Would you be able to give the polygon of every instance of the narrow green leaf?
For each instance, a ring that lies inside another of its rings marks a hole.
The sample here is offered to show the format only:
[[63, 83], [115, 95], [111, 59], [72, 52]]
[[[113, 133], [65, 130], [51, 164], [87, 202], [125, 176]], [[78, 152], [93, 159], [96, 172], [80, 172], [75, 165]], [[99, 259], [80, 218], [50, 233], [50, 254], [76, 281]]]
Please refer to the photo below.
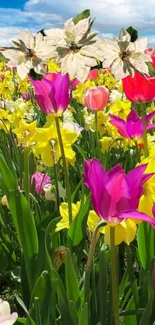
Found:
[[69, 305], [71, 316], [73, 321], [73, 325], [78, 325], [78, 314], [76, 306], [74, 302], [72, 301], [70, 301]]
[[106, 320], [107, 316], [107, 310], [108, 292], [108, 274], [107, 263], [105, 253], [103, 249], [100, 253], [99, 268], [99, 293], [100, 311], [100, 315], [101, 323], [102, 325], [106, 325], [107, 324]]
[[73, 301], [74, 302], [77, 309], [78, 311], [80, 307], [80, 295], [78, 282], [77, 275], [75, 271], [74, 266], [72, 260], [71, 254], [69, 249], [68, 248], [65, 264], [65, 276], [66, 286], [67, 296], [69, 301]]
[[89, 304], [85, 303], [82, 311], [80, 317], [79, 324], [77, 325], [88, 325], [89, 324], [88, 319], [88, 305]]
[[86, 204], [81, 205], [80, 210], [77, 216], [73, 221], [70, 227], [68, 234], [69, 239], [70, 239], [73, 246], [77, 246], [82, 240], [85, 234], [85, 232], [87, 221], [87, 215], [90, 203], [90, 199], [88, 197], [85, 203]]
[[139, 325], [148, 325], [150, 324], [150, 320], [152, 312], [152, 308], [154, 299], [154, 296], [152, 296], [148, 302], [145, 309], [141, 319]]

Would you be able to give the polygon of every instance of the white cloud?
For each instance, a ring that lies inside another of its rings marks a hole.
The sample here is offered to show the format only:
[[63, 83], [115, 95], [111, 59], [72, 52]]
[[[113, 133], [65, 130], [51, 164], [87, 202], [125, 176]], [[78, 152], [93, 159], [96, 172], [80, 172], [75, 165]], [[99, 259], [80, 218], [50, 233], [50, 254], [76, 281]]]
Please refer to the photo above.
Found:
[[116, 29], [120, 29], [123, 27], [127, 27], [132, 24], [137, 28], [141, 30], [153, 30], [155, 25], [155, 0], [148, 0], [144, 2], [140, 0], [96, 0], [94, 5], [94, 0], [73, 0], [58, 0], [57, 2], [54, 0], [28, 0], [25, 5], [25, 10], [29, 10], [31, 11], [36, 10], [41, 10], [41, 7], [45, 12], [51, 10], [64, 17], [78, 13], [86, 8], [90, 8], [92, 16], [97, 16], [96, 25], [103, 29], [103, 33], [113, 28]]
[[102, 33], [101, 35], [103, 38], [112, 40], [115, 36], [113, 33]]
[[[131, 25], [135, 28], [139, 30], [141, 34], [148, 34], [154, 30], [155, 22], [155, 0], [148, 0], [144, 2], [140, 0], [96, 0], [94, 6], [94, 0], [41, 0], [28, 0], [25, 5], [23, 10], [10, 8], [8, 9], [0, 8], [0, 27], [6, 30], [0, 34], [0, 46], [5, 43], [6, 45], [10, 44], [11, 35], [14, 35], [21, 28], [30, 29], [33, 33], [45, 27], [48, 28], [62, 27], [64, 22], [69, 18], [74, 16], [86, 8], [90, 8], [92, 17], [96, 16], [94, 27], [94, 29], [100, 31], [100, 35], [106, 38], [112, 39], [114, 36], [118, 36], [122, 27], [126, 28]], [[154, 43], [154, 36], [149, 39], [149, 45]], [[6, 38], [3, 36], [8, 32], [10, 36]]]
[[0, 46], [3, 46], [1, 47], [9, 45], [14, 37], [19, 33], [19, 28], [17, 27], [0, 27]]

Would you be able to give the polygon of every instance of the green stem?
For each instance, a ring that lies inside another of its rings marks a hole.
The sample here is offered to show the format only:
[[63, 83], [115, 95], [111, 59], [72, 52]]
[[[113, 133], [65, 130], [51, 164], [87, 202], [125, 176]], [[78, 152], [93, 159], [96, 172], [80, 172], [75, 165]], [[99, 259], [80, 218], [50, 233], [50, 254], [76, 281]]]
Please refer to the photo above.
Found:
[[68, 208], [69, 222], [69, 226], [72, 222], [72, 207], [71, 192], [69, 178], [68, 168], [66, 159], [64, 149], [61, 133], [59, 122], [59, 118], [56, 116], [55, 115], [55, 120], [59, 142], [61, 153], [63, 163], [65, 179], [66, 191], [66, 196], [68, 204]]
[[110, 227], [110, 237], [111, 255], [111, 266], [112, 284], [112, 294], [113, 304], [114, 320], [114, 324], [116, 325], [120, 325], [119, 312], [119, 304], [118, 287], [117, 270], [117, 259], [115, 241], [115, 227]]
[[30, 148], [26, 147], [24, 149], [24, 184], [25, 196], [28, 202], [29, 204], [30, 202], [30, 182], [29, 167], [29, 149]]
[[143, 133], [144, 149], [144, 153], [145, 157], [148, 157], [149, 155], [148, 145], [147, 136], [147, 132], [146, 117], [146, 104], [144, 103], [139, 104], [141, 105], [142, 123], [143, 121]]
[[98, 144], [99, 138], [97, 125], [98, 119], [97, 113], [99, 112], [95, 111], [95, 124], [96, 138], [96, 151], [98, 155]]
[[99, 237], [98, 234], [99, 229], [104, 226], [105, 226], [106, 223], [103, 220], [97, 224], [95, 228], [93, 233], [91, 242], [89, 251], [88, 256], [85, 272], [84, 285], [84, 302], [88, 304], [88, 324], [89, 322], [89, 307], [90, 289], [90, 275], [92, 264], [94, 254], [96, 245]]

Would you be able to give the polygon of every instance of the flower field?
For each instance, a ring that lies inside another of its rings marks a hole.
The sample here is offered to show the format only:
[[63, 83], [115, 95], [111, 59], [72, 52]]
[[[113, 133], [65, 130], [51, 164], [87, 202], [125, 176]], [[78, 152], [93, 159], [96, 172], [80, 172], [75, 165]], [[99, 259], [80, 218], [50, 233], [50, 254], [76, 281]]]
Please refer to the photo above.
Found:
[[0, 325], [21, 324], [32, 325], [155, 325], [155, 89], [155, 50], [147, 47], [147, 39], [138, 37], [138, 33], [131, 25], [127, 30], [122, 29], [119, 36], [113, 40], [102, 39], [92, 27], [95, 19], [91, 19], [89, 9], [66, 21], [63, 29], [42, 30], [35, 35], [23, 29], [12, 43], [12, 48], [0, 48]]

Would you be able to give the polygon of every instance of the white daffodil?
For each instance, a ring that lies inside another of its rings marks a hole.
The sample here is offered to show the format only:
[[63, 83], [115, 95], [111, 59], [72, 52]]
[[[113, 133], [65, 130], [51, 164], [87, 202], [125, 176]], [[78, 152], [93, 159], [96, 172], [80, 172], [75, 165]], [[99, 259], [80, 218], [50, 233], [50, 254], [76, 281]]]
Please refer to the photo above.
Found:
[[46, 37], [44, 37], [41, 33], [37, 33], [34, 37], [32, 33], [24, 30], [21, 30], [15, 41], [12, 41], [14, 48], [11, 48], [7, 50], [3, 51], [3, 55], [10, 60], [8, 61], [7, 65], [10, 67], [16, 67], [19, 75], [21, 79], [24, 79], [32, 68], [35, 72], [40, 74], [44, 74], [45, 73], [45, 69], [44, 64], [46, 63], [46, 59], [51, 57], [50, 46], [47, 41]]
[[110, 67], [113, 74], [115, 78], [119, 80], [129, 75], [129, 74], [134, 75], [135, 69], [141, 73], [148, 74], [148, 67], [146, 62], [152, 61], [150, 55], [143, 53], [146, 49], [147, 45], [147, 39], [145, 38], [131, 42], [131, 37], [129, 33], [123, 28], [120, 34], [119, 39], [114, 38], [114, 40], [107, 40], [103, 39], [101, 47], [102, 47], [103, 59], [103, 68], [106, 68]]
[[4, 301], [0, 300], [0, 324], [5, 325], [13, 325], [15, 322], [18, 316], [17, 313], [12, 313], [11, 315], [10, 310], [10, 306], [8, 302], [6, 301]]
[[77, 78], [81, 82], [85, 82], [91, 67], [97, 66], [97, 60], [103, 59], [100, 40], [96, 36], [98, 32], [90, 32], [90, 30], [92, 23], [90, 20], [90, 17], [80, 20], [76, 25], [73, 21], [73, 19], [69, 19], [64, 25], [64, 30], [52, 29], [45, 31], [48, 40], [48, 44], [51, 44], [53, 51], [52, 57], [56, 57], [56, 63], [61, 63], [61, 70], [63, 74], [69, 73], [71, 78]]

